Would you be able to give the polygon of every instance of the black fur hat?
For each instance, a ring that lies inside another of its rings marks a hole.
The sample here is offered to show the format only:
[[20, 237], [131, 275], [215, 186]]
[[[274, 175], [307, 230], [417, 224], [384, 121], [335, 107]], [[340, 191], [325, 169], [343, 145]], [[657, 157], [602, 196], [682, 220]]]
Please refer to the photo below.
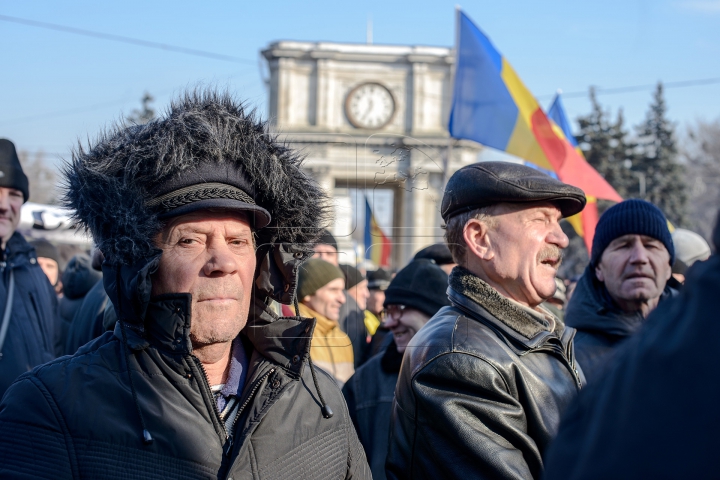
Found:
[[86, 148], [80, 145], [73, 152], [72, 161], [63, 168], [66, 179], [64, 204], [75, 211], [76, 220], [90, 231], [109, 265], [132, 264], [152, 256], [157, 250], [152, 240], [161, 228], [163, 219], [176, 204], [163, 207], [161, 199], [199, 181], [215, 187], [221, 183], [231, 186], [220, 194], [223, 200], [234, 201], [228, 195], [241, 195], [236, 200], [255, 212], [257, 228], [269, 223], [258, 231], [258, 244], [289, 243], [299, 245], [303, 251], [312, 251], [312, 245], [329, 221], [328, 196], [318, 185], [301, 170], [302, 157], [277, 140], [253, 111], [249, 112], [229, 94], [212, 91], [192, 91], [173, 101], [165, 115], [144, 125], [129, 125], [122, 121], [101, 136], [94, 144]]

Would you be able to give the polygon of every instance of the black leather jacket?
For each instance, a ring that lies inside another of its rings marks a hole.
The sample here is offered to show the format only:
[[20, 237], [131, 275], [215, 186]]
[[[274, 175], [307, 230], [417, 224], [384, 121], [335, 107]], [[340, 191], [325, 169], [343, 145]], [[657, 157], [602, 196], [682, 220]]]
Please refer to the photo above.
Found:
[[574, 361], [573, 348], [574, 330], [557, 321], [553, 331], [535, 317], [514, 305], [467, 270], [456, 267], [450, 276], [448, 294], [453, 305], [442, 309], [413, 337], [405, 353], [395, 395], [389, 452], [386, 467], [388, 478], [434, 479], [441, 478], [498, 478], [517, 479], [538, 478], [543, 471], [542, 455], [558, 429], [560, 415], [584, 383], [584, 377]]

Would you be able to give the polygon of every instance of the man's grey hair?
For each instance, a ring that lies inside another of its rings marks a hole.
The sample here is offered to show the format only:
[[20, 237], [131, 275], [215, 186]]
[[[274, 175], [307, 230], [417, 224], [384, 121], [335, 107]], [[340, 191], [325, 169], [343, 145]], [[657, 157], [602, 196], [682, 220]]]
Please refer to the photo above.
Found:
[[445, 240], [450, 250], [453, 259], [458, 265], [462, 266], [466, 265], [467, 245], [464, 239], [464, 231], [467, 224], [471, 219], [475, 219], [484, 223], [490, 228], [494, 228], [497, 224], [497, 220], [494, 215], [496, 209], [496, 205], [491, 205], [467, 211], [450, 218], [445, 227]]

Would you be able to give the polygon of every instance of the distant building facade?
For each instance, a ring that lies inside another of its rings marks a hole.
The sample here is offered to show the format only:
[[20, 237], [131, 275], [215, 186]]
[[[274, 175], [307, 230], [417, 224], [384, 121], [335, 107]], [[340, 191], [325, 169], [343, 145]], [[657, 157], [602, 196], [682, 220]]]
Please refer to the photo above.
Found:
[[307, 154], [306, 168], [334, 198], [337, 219], [333, 229], [339, 241], [344, 263], [354, 263], [353, 245], [360, 256], [367, 245], [362, 245], [363, 223], [350, 211], [353, 207], [364, 210], [366, 193], [376, 214], [386, 220], [383, 229], [393, 242], [393, 266], [402, 268], [419, 248], [441, 240], [443, 233], [439, 209], [445, 177], [444, 168], [447, 161], [449, 174], [463, 166], [476, 161], [481, 147], [473, 142], [453, 141], [450, 150], [447, 127], [451, 104], [453, 51], [447, 47], [399, 46], [280, 41], [269, 45], [262, 53], [269, 66], [269, 118], [274, 127], [287, 141]]

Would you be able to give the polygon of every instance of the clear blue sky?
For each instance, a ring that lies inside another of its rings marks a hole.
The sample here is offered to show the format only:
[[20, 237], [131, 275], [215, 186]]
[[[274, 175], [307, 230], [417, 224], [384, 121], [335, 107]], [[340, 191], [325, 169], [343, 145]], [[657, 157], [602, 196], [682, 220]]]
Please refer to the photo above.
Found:
[[[442, 0], [341, 2], [337, 1], [136, 1], [99, 2], [95, 0], [33, 1], [0, 0], [0, 14], [219, 53], [249, 60], [244, 64], [208, 59], [0, 21], [0, 136], [12, 139], [21, 150], [41, 150], [66, 156], [72, 142], [94, 136], [106, 125], [137, 108], [145, 90], [156, 97], [155, 107], [164, 107], [175, 91], [201, 83], [228, 87], [266, 113], [266, 94], [261, 75], [259, 51], [272, 41], [284, 39], [365, 42], [367, 18], [372, 17], [375, 44], [397, 44], [452, 45], [454, 37], [454, 2]], [[567, 92], [585, 91], [591, 85], [607, 88], [720, 77], [720, 0], [623, 0], [586, 1], [525, 0], [521, 1], [470, 1], [460, 4], [502, 52], [545, 107], [558, 87]], [[683, 133], [687, 124], [699, 118], [710, 120], [720, 117], [720, 82], [710, 85], [666, 90], [669, 114]], [[599, 96], [602, 103], [614, 112], [622, 107], [630, 124], [641, 121], [651, 97], [650, 91]], [[572, 119], [590, 110], [586, 97], [565, 99], [565, 105]]]

